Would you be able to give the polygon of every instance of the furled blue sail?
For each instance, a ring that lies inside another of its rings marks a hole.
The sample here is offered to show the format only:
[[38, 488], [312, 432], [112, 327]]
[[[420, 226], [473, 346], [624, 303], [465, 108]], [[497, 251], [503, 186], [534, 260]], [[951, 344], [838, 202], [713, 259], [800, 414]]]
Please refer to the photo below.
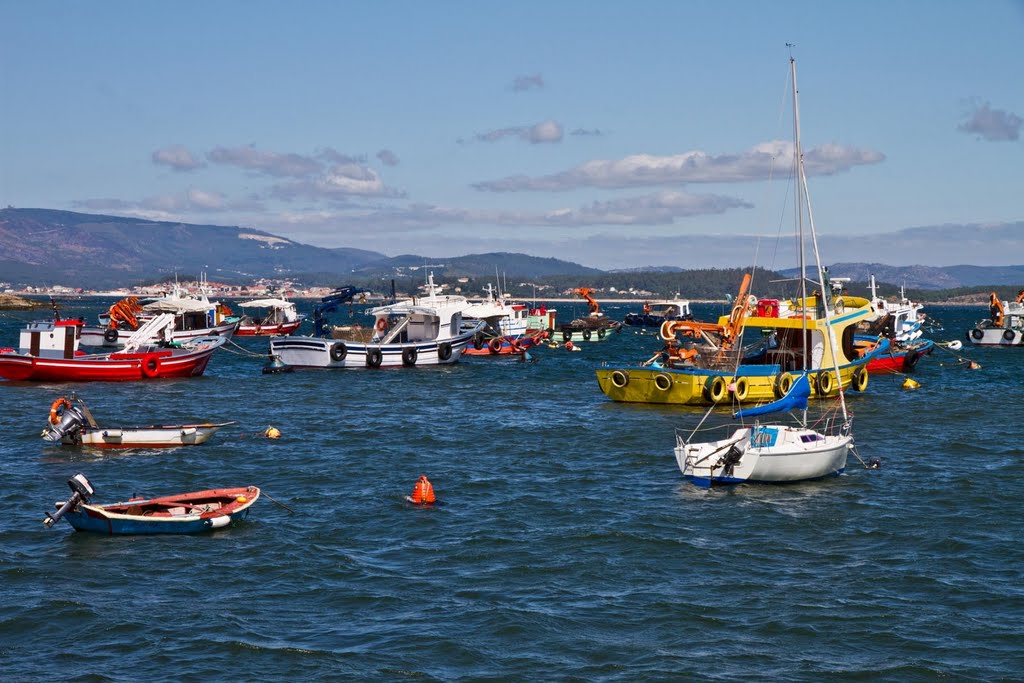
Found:
[[779, 412], [785, 412], [795, 409], [806, 410], [810, 393], [810, 386], [807, 374], [803, 373], [796, 378], [789, 390], [784, 396], [772, 402], [754, 407], [737, 411], [733, 416], [735, 418], [750, 417]]

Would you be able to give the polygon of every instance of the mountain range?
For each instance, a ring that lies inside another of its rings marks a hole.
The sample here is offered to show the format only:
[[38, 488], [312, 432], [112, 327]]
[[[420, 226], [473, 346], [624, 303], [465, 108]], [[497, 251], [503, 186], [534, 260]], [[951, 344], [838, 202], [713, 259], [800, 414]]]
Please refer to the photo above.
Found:
[[[336, 285], [339, 281], [351, 279], [372, 280], [429, 267], [443, 277], [491, 277], [497, 269], [506, 278], [540, 279], [561, 276], [593, 277], [601, 274], [672, 273], [686, 270], [672, 265], [604, 271], [564, 260], [509, 253], [493, 253], [434, 258], [412, 255], [389, 257], [381, 253], [353, 248], [324, 248], [304, 244], [267, 232], [243, 227], [160, 222], [138, 218], [90, 214], [58, 210], [9, 207], [0, 211], [0, 281], [16, 286], [42, 286], [59, 284], [97, 289], [125, 286], [205, 272], [210, 279], [230, 284], [247, 284], [259, 279], [289, 279], [307, 285]], [[834, 263], [830, 269], [833, 277], [848, 277], [864, 283], [872, 273], [878, 281], [915, 289], [936, 290], [980, 286], [1024, 286], [1024, 266], [890, 266], [874, 263]]]

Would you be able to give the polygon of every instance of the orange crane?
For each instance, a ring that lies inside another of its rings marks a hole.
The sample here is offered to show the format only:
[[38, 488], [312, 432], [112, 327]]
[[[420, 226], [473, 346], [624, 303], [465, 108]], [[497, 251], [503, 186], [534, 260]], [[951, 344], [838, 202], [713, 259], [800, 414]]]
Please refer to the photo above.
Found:
[[748, 298], [751, 275], [745, 273], [736, 301], [726, 325], [685, 320], [677, 321], [665, 321], [660, 328], [660, 337], [667, 342], [675, 342], [677, 332], [682, 332], [684, 336], [696, 338], [703, 338], [719, 348], [720, 353], [731, 349], [736, 340], [741, 336], [743, 324], [750, 306]]
[[595, 293], [593, 289], [583, 287], [585, 288], [578, 288], [574, 290], [574, 294], [579, 295], [587, 301], [591, 315], [599, 312], [599, 303], [591, 297]]

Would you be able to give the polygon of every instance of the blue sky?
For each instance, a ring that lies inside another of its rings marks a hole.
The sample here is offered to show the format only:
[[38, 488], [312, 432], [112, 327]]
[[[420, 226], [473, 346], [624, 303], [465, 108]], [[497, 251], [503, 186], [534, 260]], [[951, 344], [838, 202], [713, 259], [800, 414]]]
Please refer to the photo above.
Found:
[[1024, 3], [1020, 0], [861, 2], [443, 2], [178, 2], [32, 3], [1, 1], [0, 203], [258, 228], [306, 243], [437, 257], [502, 250], [557, 257], [603, 268], [669, 265], [692, 267], [748, 264], [790, 266], [787, 206], [791, 129], [787, 42], [795, 43], [804, 144], [815, 220], [829, 261], [875, 261], [894, 265], [1019, 264], [1024, 216], [1021, 127], [1024, 114]]

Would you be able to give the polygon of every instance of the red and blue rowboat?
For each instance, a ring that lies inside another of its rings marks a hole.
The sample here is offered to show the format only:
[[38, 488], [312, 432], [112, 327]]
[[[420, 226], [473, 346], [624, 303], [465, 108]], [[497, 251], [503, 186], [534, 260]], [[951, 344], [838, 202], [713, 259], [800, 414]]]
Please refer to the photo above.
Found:
[[216, 489], [145, 499], [140, 498], [108, 505], [92, 505], [81, 501], [62, 515], [76, 530], [112, 535], [153, 534], [194, 534], [225, 527], [237, 519], [247, 515], [249, 509], [260, 496], [260, 488], [254, 486]]

